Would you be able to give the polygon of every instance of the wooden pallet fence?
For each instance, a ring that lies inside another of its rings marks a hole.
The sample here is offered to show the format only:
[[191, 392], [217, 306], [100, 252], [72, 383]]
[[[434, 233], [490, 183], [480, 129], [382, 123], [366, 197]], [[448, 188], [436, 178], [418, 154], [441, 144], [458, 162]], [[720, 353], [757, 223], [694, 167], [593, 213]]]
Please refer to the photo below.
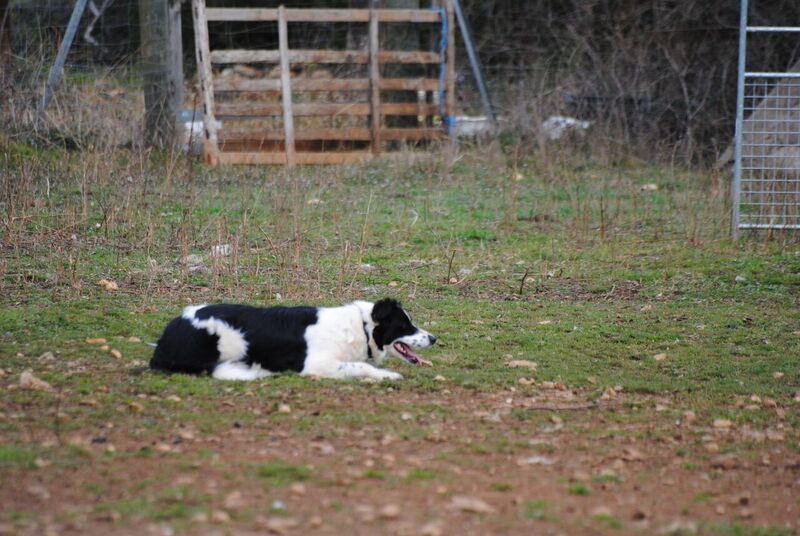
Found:
[[[205, 125], [203, 147], [204, 160], [208, 165], [227, 164], [337, 164], [361, 160], [380, 153], [386, 142], [402, 142], [390, 144], [399, 147], [402, 143], [441, 139], [447, 135], [445, 117], [453, 117], [455, 111], [453, 11], [451, 0], [444, 0], [448, 32], [445, 51], [381, 50], [380, 45], [381, 23], [397, 23], [442, 25], [441, 10], [417, 9], [299, 9], [280, 7], [273, 9], [251, 8], [207, 8], [204, 0], [192, 0], [198, 73]], [[365, 23], [368, 37], [363, 50], [290, 49], [291, 22], [333, 23]], [[209, 22], [273, 22], [277, 24], [278, 50], [210, 49]], [[360, 75], [349, 78], [299, 76], [296, 72], [312, 72], [321, 65], [343, 65], [360, 66]], [[423, 72], [437, 72], [436, 76], [404, 78], [382, 76], [383, 67], [389, 64], [420, 65]], [[412, 92], [423, 97], [415, 102], [385, 102], [383, 98], [386, 91]], [[391, 116], [416, 116], [416, 127], [390, 127], [385, 119]], [[225, 76], [238, 68], [259, 77]]]

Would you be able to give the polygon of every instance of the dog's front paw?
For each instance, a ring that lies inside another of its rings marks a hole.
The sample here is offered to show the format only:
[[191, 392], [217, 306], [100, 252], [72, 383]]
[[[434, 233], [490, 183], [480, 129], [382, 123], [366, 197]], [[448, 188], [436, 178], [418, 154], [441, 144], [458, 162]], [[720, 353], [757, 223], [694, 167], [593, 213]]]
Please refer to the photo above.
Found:
[[395, 381], [404, 379], [402, 375], [396, 372], [384, 370], [381, 375], [379, 379], [386, 380]]

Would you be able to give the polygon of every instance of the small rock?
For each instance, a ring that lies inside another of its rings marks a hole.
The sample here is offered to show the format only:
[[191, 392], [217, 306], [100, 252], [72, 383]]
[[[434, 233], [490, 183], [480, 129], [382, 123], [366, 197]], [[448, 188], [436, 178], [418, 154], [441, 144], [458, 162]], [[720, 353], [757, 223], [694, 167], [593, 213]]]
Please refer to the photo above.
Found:
[[400, 516], [401, 510], [399, 506], [395, 504], [388, 504], [380, 509], [379, 514], [381, 518], [388, 519], [395, 519]]
[[166, 397], [167, 402], [168, 401], [175, 402], [181, 402], [181, 398], [178, 396], [173, 394]]
[[38, 361], [42, 363], [45, 363], [55, 361], [55, 356], [52, 352], [48, 351], [39, 356]]
[[111, 356], [115, 358], [116, 359], [120, 359], [124, 356], [123, 355], [119, 350], [115, 349], [111, 349], [110, 352]]
[[321, 517], [319, 516], [312, 516], [309, 520], [309, 524], [313, 527], [319, 527], [322, 525], [323, 521]]
[[746, 282], [747, 280], [744, 276], [740, 275], [737, 275], [734, 280], [736, 281], [734, 282]]
[[496, 509], [492, 506], [479, 498], [466, 496], [454, 496], [451, 501], [450, 507], [464, 512], [475, 513], [483, 513], [488, 514], [496, 512]]
[[280, 404], [278, 407], [278, 413], [282, 413], [287, 414], [292, 412], [291, 407], [287, 404]]
[[592, 509], [591, 514], [594, 517], [598, 516], [609, 517], [613, 516], [611, 509], [605, 506], [599, 506]]
[[638, 450], [629, 446], [624, 448], [620, 457], [621, 459], [627, 461], [641, 461], [645, 459], [645, 456]]
[[280, 517], [272, 517], [263, 525], [269, 533], [281, 535], [286, 533], [300, 524], [296, 519]]
[[438, 382], [444, 382], [448, 380], [443, 376], [441, 375], [436, 375], [433, 379]]
[[639, 312], [644, 313], [652, 311], [653, 307], [651, 304], [644, 304], [639, 310]]
[[34, 376], [32, 372], [28, 370], [21, 373], [19, 381], [19, 387], [23, 389], [52, 392], [53, 388], [49, 383]]
[[704, 446], [705, 450], [710, 453], [718, 453], [720, 449], [720, 448], [718, 444], [713, 442], [708, 442], [710, 443], [705, 443]]
[[443, 530], [442, 523], [438, 521], [432, 521], [420, 527], [418, 533], [421, 536], [443, 536], [444, 532]]
[[394, 281], [390, 281], [388, 284], [389, 287], [396, 287], [398, 286], [398, 282]]
[[413, 415], [411, 413], [407, 412], [402, 412], [400, 416], [401, 420], [406, 421], [413, 419]]
[[657, 191], [659, 186], [655, 183], [647, 183], [640, 186], [640, 191], [645, 192], [650, 192]]
[[667, 354], [665, 353], [658, 353], [653, 356], [653, 359], [658, 362], [661, 362], [666, 360], [667, 358]]
[[140, 338], [135, 336], [132, 336], [128, 338], [128, 342], [133, 343], [141, 343], [141, 339]]
[[302, 483], [296, 482], [291, 485], [289, 489], [291, 494], [298, 496], [302, 496], [306, 494], [306, 486]]
[[553, 464], [553, 460], [548, 457], [540, 455], [537, 455], [526, 458], [518, 459], [518, 465], [544, 465], [548, 466]]
[[107, 279], [102, 279], [98, 281], [98, 286], [100, 286], [104, 291], [109, 292], [113, 292], [119, 289], [118, 285], [115, 281]]
[[132, 411], [136, 413], [141, 413], [144, 409], [144, 407], [140, 403], [133, 401], [128, 404], [128, 408]]
[[92, 407], [97, 407], [99, 404], [97, 400], [93, 398], [86, 398], [79, 401], [79, 405], [83, 406]]
[[742, 519], [750, 519], [752, 518], [754, 514], [751, 508], [742, 508], [740, 512], [739, 513], [739, 517]]
[[617, 397], [617, 392], [614, 388], [610, 387], [609, 387], [604, 390], [604, 391], [601, 396], [600, 399], [604, 401], [615, 400]]
[[726, 419], [715, 419], [713, 422], [713, 427], [717, 429], [728, 429], [732, 427], [732, 423], [730, 420]]
[[784, 378], [785, 374], [782, 372], [777, 371], [773, 373], [772, 377], [776, 380], [781, 380]]
[[43, 485], [34, 484], [27, 487], [26, 490], [29, 494], [43, 501], [50, 499], [50, 493]]
[[527, 368], [535, 372], [538, 367], [538, 363], [527, 360], [511, 360], [506, 365], [511, 368]]
[[231, 510], [235, 510], [240, 508], [244, 506], [245, 502], [244, 497], [241, 491], [234, 491], [225, 496], [223, 503], [224, 508]]
[[522, 377], [518, 379], [518, 383], [522, 385], [530, 386], [531, 385], [536, 385], [536, 380], [532, 378], [528, 378]]
[[226, 512], [222, 510], [216, 510], [211, 513], [211, 522], [219, 524], [229, 523], [230, 519], [230, 515]]
[[763, 407], [766, 408], [775, 408], [777, 407], [777, 403], [774, 399], [770, 398], [765, 398], [762, 403]]
[[696, 422], [697, 418], [696, 413], [690, 410], [688, 410], [683, 413], [683, 420], [686, 425], [691, 425]]

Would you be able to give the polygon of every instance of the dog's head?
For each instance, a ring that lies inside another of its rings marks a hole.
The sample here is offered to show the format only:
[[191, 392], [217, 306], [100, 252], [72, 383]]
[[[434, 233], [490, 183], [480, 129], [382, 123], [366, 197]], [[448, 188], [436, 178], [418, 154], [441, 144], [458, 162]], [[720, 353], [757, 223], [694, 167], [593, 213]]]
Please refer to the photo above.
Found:
[[426, 331], [419, 328], [413, 324], [409, 315], [396, 300], [388, 299], [383, 299], [374, 304], [371, 314], [372, 319], [376, 325], [373, 330], [372, 335], [380, 354], [379, 360], [388, 355], [392, 355], [413, 364], [420, 364], [420, 357], [411, 349], [429, 347], [435, 343], [436, 337]]

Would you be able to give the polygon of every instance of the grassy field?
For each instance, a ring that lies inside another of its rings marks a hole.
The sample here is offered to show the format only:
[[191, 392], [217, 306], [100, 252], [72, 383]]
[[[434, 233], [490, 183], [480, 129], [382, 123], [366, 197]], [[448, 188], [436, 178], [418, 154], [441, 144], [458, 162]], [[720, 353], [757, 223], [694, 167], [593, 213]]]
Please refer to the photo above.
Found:
[[[793, 534], [800, 530], [800, 392], [800, 246], [796, 235], [749, 235], [736, 245], [728, 240], [726, 177], [643, 165], [551, 164], [467, 152], [451, 163], [432, 155], [347, 168], [239, 168], [203, 169], [166, 155], [44, 153], [9, 144], [0, 162], [3, 177], [0, 336], [0, 468], [1, 532], [151, 533], [428, 534], [614, 533]], [[404, 374], [403, 382], [378, 384], [319, 381], [288, 375], [247, 384], [211, 381], [208, 377], [165, 376], [147, 371], [148, 345], [187, 303], [221, 302], [334, 304], [386, 296], [398, 298], [440, 342], [424, 354], [433, 367], [387, 366]], [[20, 386], [24, 370], [48, 385]], [[535, 367], [509, 367], [514, 359], [535, 362]]]

